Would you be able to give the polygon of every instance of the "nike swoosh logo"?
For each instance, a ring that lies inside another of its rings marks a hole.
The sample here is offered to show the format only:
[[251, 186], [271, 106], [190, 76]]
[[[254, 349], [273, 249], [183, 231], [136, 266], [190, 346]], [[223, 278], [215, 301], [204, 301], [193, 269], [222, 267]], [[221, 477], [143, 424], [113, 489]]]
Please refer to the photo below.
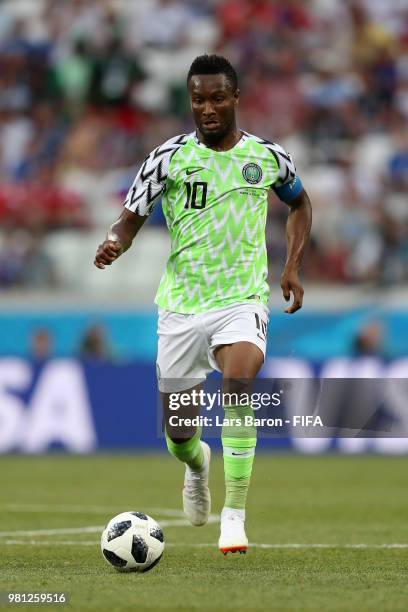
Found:
[[199, 168], [187, 169], [186, 171], [186, 175], [189, 176], [201, 170], [205, 170], [205, 168], [201, 167], [197, 167]]
[[238, 453], [232, 452], [231, 454], [234, 456], [249, 456], [249, 454], [247, 453]]

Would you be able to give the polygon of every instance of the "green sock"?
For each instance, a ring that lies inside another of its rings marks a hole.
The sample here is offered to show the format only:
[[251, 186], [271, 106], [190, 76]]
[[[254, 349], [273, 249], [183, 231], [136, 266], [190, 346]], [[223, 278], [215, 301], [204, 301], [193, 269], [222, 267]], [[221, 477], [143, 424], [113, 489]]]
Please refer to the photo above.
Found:
[[224, 409], [225, 418], [229, 420], [241, 419], [241, 424], [228, 425], [224, 425], [222, 431], [222, 437], [224, 464], [226, 491], [225, 506], [231, 508], [244, 509], [245, 507], [252, 469], [255, 452], [257, 431], [255, 426], [244, 424], [245, 416], [254, 416], [252, 406], [226, 406]]
[[204, 461], [204, 454], [200, 443], [201, 431], [202, 430], [198, 429], [197, 430], [193, 437], [181, 443], [176, 443], [172, 441], [166, 431], [166, 441], [169, 452], [178, 459], [186, 464], [194, 471], [198, 471], [202, 468]]

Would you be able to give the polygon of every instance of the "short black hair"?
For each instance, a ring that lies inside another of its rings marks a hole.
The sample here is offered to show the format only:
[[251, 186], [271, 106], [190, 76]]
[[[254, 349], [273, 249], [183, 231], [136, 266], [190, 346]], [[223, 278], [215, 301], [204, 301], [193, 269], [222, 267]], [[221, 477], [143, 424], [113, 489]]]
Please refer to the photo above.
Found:
[[235, 70], [229, 61], [225, 57], [213, 54], [209, 55], [205, 54], [195, 58], [190, 67], [187, 77], [187, 84], [193, 75], [206, 74], [225, 74], [234, 92], [238, 87], [238, 78]]

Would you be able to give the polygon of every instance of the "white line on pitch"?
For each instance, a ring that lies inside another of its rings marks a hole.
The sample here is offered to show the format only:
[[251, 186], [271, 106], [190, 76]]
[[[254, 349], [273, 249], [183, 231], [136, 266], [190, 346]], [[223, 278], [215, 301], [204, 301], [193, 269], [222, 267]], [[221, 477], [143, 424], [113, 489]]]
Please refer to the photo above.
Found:
[[[91, 506], [81, 505], [59, 504], [40, 504], [8, 503], [6, 504], [0, 504], [0, 509], [5, 510], [9, 510], [15, 512], [25, 512], [29, 513], [34, 512], [45, 513], [77, 513], [82, 514], [93, 513], [98, 514], [119, 512], [123, 511], [123, 504], [121, 508], [117, 506]], [[184, 515], [182, 510], [159, 508], [144, 507], [144, 511], [161, 516], [183, 517]], [[129, 504], [129, 508], [133, 505]]]
[[[277, 549], [369, 549], [408, 549], [408, 543], [374, 544], [321, 544], [323, 543], [315, 544], [286, 543], [280, 544], [270, 544], [250, 543], [250, 548]], [[88, 541], [82, 540], [74, 541], [57, 541], [53, 540], [49, 541], [41, 540], [5, 540], [0, 543], [3, 545], [31, 545], [54, 546], [64, 545], [81, 546], [97, 546], [100, 540]], [[208, 548], [206, 547], [217, 548], [215, 543], [182, 543], [166, 542], [166, 547], [179, 547]]]
[[376, 549], [399, 548], [403, 549], [408, 548], [408, 543], [374, 544], [339, 544], [317, 543], [304, 544], [298, 543], [270, 544], [252, 543], [249, 546], [268, 549], [292, 549], [315, 548], [321, 548], [328, 549], [332, 548], [349, 549]]
[[96, 546], [99, 544], [99, 540], [89, 541], [85, 541], [77, 540], [79, 541], [65, 540], [53, 540], [49, 541], [43, 540], [15, 540], [11, 539], [7, 540], [1, 541], [1, 545], [22, 545], [31, 546], [29, 545], [50, 546], [64, 545], [75, 546]]
[[71, 528], [51, 529], [29, 530], [4, 531], [0, 532], [0, 537], [21, 536], [25, 536], [58, 535], [71, 534], [90, 533], [94, 533], [101, 532], [104, 528], [104, 526], [90, 526], [86, 527]]
[[[46, 529], [34, 530], [27, 530], [5, 531], [0, 531], [0, 537], [27, 536], [58, 535], [63, 535], [87, 533], [99, 533], [104, 529], [105, 525], [100, 525], [96, 526], [79, 527], [67, 528]], [[165, 519], [160, 521], [160, 526], [165, 527], [189, 526], [190, 524], [187, 519]], [[218, 522], [219, 518], [218, 515], [211, 514], [208, 519], [208, 523], [213, 523]]]

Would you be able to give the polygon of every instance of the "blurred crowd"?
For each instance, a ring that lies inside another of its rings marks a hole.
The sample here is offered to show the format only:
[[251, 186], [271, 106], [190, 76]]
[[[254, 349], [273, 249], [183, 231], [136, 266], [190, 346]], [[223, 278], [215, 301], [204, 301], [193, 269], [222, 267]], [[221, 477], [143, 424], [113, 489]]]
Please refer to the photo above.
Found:
[[[108, 331], [105, 325], [98, 322], [84, 328], [79, 338], [79, 346], [72, 352], [80, 359], [90, 362], [108, 363], [116, 361], [117, 357], [110, 341]], [[47, 326], [43, 326], [32, 329], [28, 339], [29, 344], [27, 353], [34, 361], [41, 362], [55, 357], [58, 353], [55, 348], [55, 339], [51, 330]]]
[[[42, 246], [48, 235], [72, 227], [80, 236], [93, 228], [104, 227], [115, 215], [141, 160], [168, 137], [193, 129], [185, 87], [185, 75], [193, 58], [204, 51], [227, 55], [239, 72], [241, 89], [240, 126], [250, 132], [281, 143], [292, 153], [315, 208], [313, 235], [304, 271], [310, 281], [365, 283], [389, 285], [408, 281], [408, 9], [407, 0], [15, 0], [0, 0], [0, 226], [3, 232], [0, 247], [0, 287], [55, 286], [59, 281], [51, 255]], [[285, 254], [284, 227], [287, 212], [284, 205], [271, 199], [267, 237], [272, 271], [280, 267]]]

